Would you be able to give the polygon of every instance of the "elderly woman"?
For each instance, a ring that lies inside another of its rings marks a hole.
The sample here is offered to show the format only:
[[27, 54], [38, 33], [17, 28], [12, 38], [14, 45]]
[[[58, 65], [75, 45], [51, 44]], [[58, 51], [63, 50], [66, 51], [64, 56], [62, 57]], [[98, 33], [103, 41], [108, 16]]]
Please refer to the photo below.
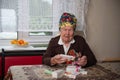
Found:
[[50, 66], [54, 66], [58, 64], [64, 64], [68, 61], [67, 58], [61, 56], [60, 54], [71, 55], [76, 57], [74, 61], [75, 61], [77, 65], [84, 67], [92, 66], [92, 65], [96, 64], [97, 61], [93, 53], [83, 37], [82, 37], [78, 35], [74, 35], [75, 30], [77, 21], [76, 17], [73, 14], [69, 13], [63, 13], [60, 19], [59, 26], [60, 35], [51, 39], [49, 43], [48, 47], [45, 54], [43, 56], [43, 64], [45, 64]]

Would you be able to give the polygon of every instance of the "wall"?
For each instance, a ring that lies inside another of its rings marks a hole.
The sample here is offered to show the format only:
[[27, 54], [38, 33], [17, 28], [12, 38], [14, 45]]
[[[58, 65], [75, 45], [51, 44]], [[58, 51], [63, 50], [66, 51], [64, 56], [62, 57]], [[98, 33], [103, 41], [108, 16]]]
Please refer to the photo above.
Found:
[[87, 36], [87, 40], [91, 48], [95, 54], [98, 60], [115, 61], [119, 60], [120, 62], [120, 37], [119, 33], [120, 29], [120, 0], [90, 0], [89, 8], [87, 18], [86, 16], [87, 20], [87, 28], [86, 32]]

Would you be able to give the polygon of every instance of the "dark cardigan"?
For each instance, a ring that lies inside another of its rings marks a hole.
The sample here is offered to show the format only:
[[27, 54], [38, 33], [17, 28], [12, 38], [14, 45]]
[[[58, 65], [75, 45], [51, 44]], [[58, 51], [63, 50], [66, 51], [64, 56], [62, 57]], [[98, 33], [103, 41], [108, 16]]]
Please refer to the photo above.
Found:
[[[94, 54], [93, 53], [88, 45], [83, 37], [77, 35], [75, 36], [74, 37], [75, 43], [71, 44], [70, 48], [69, 49], [69, 50], [73, 49], [77, 52], [81, 52], [83, 56], [84, 55], [87, 56], [87, 64], [83, 67], [87, 67], [90, 66], [95, 65], [97, 61]], [[58, 54], [64, 54], [64, 50], [63, 46], [58, 44], [58, 43], [60, 36], [58, 36], [56, 37], [51, 39], [49, 43], [48, 47], [45, 54], [43, 56], [43, 60], [42, 61], [44, 62], [42, 63], [50, 66], [51, 65], [50, 61], [51, 57], [52, 57]]]

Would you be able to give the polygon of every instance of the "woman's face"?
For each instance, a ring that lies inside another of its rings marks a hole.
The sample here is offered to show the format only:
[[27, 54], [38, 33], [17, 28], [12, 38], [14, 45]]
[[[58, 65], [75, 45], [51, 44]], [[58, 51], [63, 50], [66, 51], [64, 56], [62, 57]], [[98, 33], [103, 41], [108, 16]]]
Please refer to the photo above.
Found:
[[62, 40], [64, 43], [68, 43], [73, 39], [74, 31], [73, 27], [67, 26], [64, 27], [60, 29], [60, 33]]

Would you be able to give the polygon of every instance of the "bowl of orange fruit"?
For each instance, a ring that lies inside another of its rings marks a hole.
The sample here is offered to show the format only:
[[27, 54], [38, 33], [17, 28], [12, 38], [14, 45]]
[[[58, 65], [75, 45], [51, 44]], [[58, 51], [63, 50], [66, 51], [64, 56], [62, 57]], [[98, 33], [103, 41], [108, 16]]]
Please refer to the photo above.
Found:
[[12, 39], [10, 43], [15, 47], [28, 47], [28, 42], [22, 39], [17, 39], [19, 40], [15, 39], [13, 41]]

